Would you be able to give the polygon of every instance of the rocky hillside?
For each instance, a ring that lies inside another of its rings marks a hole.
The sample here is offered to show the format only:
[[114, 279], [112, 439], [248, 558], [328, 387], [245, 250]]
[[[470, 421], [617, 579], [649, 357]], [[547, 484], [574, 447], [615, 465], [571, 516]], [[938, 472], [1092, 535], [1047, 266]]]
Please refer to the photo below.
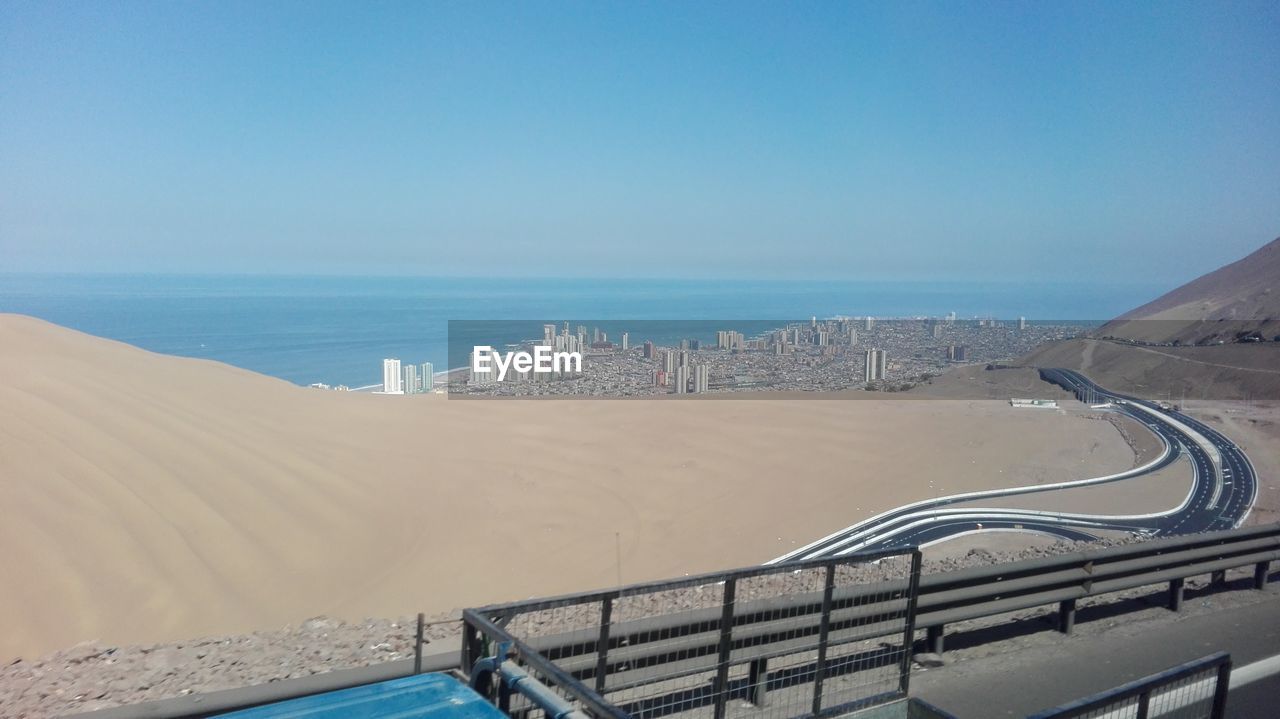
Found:
[[1216, 344], [1259, 339], [1272, 340], [1280, 333], [1280, 237], [1248, 256], [1202, 276], [1142, 306], [1125, 313], [1099, 330], [1098, 336], [1155, 344]]

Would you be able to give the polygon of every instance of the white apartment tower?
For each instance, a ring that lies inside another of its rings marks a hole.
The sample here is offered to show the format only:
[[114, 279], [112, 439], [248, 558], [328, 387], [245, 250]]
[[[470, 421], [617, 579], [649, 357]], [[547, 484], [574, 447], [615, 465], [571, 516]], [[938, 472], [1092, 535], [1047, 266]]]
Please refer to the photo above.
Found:
[[386, 358], [384, 361], [384, 374], [383, 393], [388, 394], [403, 394], [403, 390], [401, 382], [401, 364], [399, 359], [393, 358]]
[[402, 366], [402, 390], [404, 394], [416, 394], [419, 389], [419, 385], [416, 366], [412, 364], [407, 364]]
[[871, 382], [884, 379], [887, 363], [886, 351], [872, 348], [867, 350], [865, 354], [866, 362], [864, 377], [866, 382]]

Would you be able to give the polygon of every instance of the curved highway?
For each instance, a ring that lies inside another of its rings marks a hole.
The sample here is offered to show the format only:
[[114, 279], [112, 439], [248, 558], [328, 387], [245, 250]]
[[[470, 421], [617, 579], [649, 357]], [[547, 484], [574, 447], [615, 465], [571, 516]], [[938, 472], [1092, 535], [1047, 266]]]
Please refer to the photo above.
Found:
[[[837, 556], [859, 551], [927, 545], [978, 531], [1019, 531], [1039, 533], [1069, 540], [1096, 539], [1095, 531], [1121, 531], [1150, 536], [1174, 535], [1233, 528], [1244, 521], [1256, 497], [1256, 476], [1246, 454], [1229, 439], [1203, 423], [1176, 411], [1162, 410], [1157, 403], [1105, 390], [1079, 372], [1057, 368], [1040, 370], [1041, 378], [1075, 393], [1077, 397], [1126, 414], [1148, 427], [1162, 441], [1163, 451], [1153, 462], [1118, 474], [1072, 482], [965, 493], [910, 504], [870, 518], [769, 562]], [[1143, 515], [1098, 515], [1015, 509], [955, 507], [978, 500], [1123, 481], [1165, 468], [1185, 456], [1193, 471], [1192, 489], [1179, 507]]]

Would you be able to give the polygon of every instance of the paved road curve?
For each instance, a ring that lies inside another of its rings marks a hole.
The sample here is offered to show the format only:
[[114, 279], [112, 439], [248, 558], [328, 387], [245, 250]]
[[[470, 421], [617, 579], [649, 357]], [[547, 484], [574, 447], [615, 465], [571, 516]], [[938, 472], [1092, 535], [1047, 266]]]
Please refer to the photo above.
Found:
[[[1070, 540], [1096, 539], [1095, 531], [1116, 530], [1152, 536], [1164, 536], [1232, 528], [1241, 525], [1256, 497], [1256, 475], [1246, 455], [1230, 439], [1199, 421], [1175, 411], [1164, 411], [1155, 403], [1106, 390], [1078, 372], [1058, 368], [1041, 370], [1041, 378], [1063, 387], [1093, 404], [1110, 404], [1108, 411], [1123, 412], [1146, 426], [1161, 440], [1164, 450], [1157, 459], [1141, 467], [1113, 475], [1065, 483], [1019, 487], [954, 495], [903, 506], [859, 523], [771, 561], [776, 562], [841, 555], [857, 551], [920, 546], [979, 531], [1008, 530], [1034, 532]], [[1194, 473], [1193, 488], [1179, 508], [1140, 515], [1100, 515], [994, 508], [959, 508], [952, 505], [984, 499], [1050, 491], [1063, 488], [1125, 481], [1166, 467], [1186, 456]]]

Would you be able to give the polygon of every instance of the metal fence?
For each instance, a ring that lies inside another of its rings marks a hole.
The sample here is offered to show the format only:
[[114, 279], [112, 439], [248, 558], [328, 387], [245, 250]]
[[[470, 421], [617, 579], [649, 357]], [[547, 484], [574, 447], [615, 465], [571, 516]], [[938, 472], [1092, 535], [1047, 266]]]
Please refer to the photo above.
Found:
[[[677, 714], [682, 716], [785, 719], [841, 713], [907, 696], [921, 553], [912, 549], [892, 551], [746, 569], [588, 594], [465, 610], [462, 665], [466, 670], [487, 657], [514, 664], [573, 705], [601, 719], [649, 719]], [[548, 712], [525, 696], [499, 696], [512, 716], [542, 716]]]
[[1224, 716], [1232, 661], [1227, 653], [1217, 653], [1063, 706], [1033, 715], [1030, 719], [1146, 719], [1159, 717], [1165, 719], [1220, 719]]

